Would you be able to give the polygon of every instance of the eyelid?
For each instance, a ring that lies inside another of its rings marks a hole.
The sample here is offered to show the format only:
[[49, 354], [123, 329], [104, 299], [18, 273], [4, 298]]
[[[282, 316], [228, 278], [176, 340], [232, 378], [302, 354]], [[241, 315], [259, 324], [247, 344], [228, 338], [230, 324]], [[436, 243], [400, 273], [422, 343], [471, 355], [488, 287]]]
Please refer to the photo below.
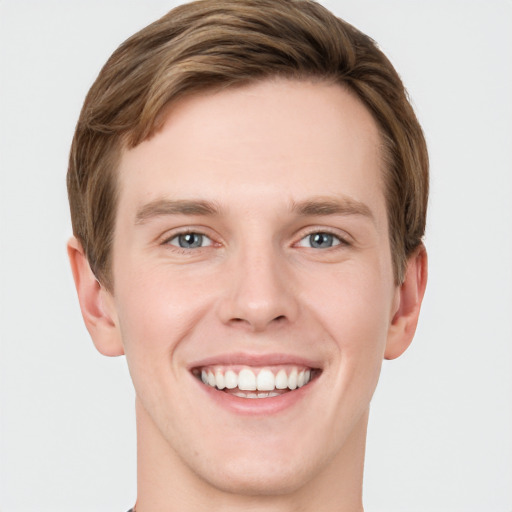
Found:
[[169, 230], [165, 232], [157, 238], [158, 245], [169, 245], [175, 248], [183, 250], [190, 250], [186, 248], [179, 247], [179, 245], [169, 244], [172, 240], [180, 236], [190, 234], [195, 234], [200, 235], [209, 240], [210, 242], [207, 246], [198, 247], [201, 248], [208, 247], [214, 245], [220, 245], [215, 238], [211, 233], [209, 229], [203, 227], [197, 226], [185, 226], [187, 227], [176, 228]]
[[308, 237], [314, 234], [321, 233], [329, 234], [336, 238], [340, 242], [332, 246], [332, 248], [343, 246], [349, 246], [353, 245], [352, 239], [348, 233], [344, 232], [340, 232], [340, 230], [327, 227], [316, 226], [308, 228], [300, 233], [300, 239], [292, 245], [296, 245], [294, 246], [305, 247], [298, 244]]
[[[171, 245], [180, 249], [189, 250], [193, 250], [211, 246], [213, 242], [210, 237], [201, 233], [195, 232], [191, 232], [187, 233], [181, 233], [174, 236], [168, 239], [167, 244]], [[188, 234], [192, 234], [197, 235], [201, 237], [201, 242], [205, 241], [209, 242], [198, 247], [181, 247], [178, 242], [177, 244], [172, 243], [175, 239]]]
[[315, 232], [310, 234], [303, 237], [297, 244], [300, 247], [319, 249], [321, 248], [316, 247], [311, 247], [309, 240], [313, 235], [318, 234], [323, 234], [331, 236], [333, 238], [333, 242], [330, 247], [322, 248], [322, 250], [326, 250], [344, 244], [344, 242], [337, 236], [327, 232]]
[[[182, 235], [191, 234], [196, 234], [201, 235], [211, 242], [207, 245], [198, 248], [222, 245], [222, 242], [217, 241], [217, 237], [210, 234], [211, 230], [202, 226], [185, 226], [180, 228], [175, 228], [167, 231], [157, 238], [158, 245], [170, 245], [178, 249], [190, 250], [190, 249], [179, 247], [179, 245], [169, 244], [172, 240]], [[294, 237], [296, 241], [291, 246], [298, 246], [303, 240], [312, 235], [318, 233], [323, 233], [331, 235], [336, 238], [339, 243], [334, 244], [333, 247], [344, 246], [350, 246], [354, 243], [351, 236], [347, 233], [334, 228], [322, 226], [313, 226], [300, 230], [298, 237]]]

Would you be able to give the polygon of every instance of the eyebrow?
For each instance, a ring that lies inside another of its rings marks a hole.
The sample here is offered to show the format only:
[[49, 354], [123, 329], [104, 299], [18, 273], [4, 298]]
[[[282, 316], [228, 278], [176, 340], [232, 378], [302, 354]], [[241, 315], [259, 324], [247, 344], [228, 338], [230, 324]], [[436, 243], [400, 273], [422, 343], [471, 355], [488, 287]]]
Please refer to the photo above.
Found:
[[169, 215], [214, 215], [219, 213], [220, 209], [215, 203], [203, 200], [177, 200], [159, 199], [144, 205], [136, 211], [135, 224], [142, 224], [154, 217]]
[[[169, 215], [197, 215], [212, 216], [220, 213], [220, 207], [213, 202], [204, 200], [180, 200], [158, 199], [144, 205], [138, 209], [135, 218], [135, 224], [142, 224], [155, 217]], [[350, 198], [344, 197], [339, 199], [327, 198], [315, 198], [297, 202], [293, 201], [291, 207], [292, 212], [302, 216], [352, 215], [358, 215], [366, 217], [375, 222], [375, 219], [369, 207], [365, 204]]]
[[292, 203], [292, 211], [304, 216], [344, 215], [357, 215], [366, 217], [375, 222], [374, 216], [371, 210], [365, 203], [346, 197], [340, 198], [315, 198], [303, 201]]

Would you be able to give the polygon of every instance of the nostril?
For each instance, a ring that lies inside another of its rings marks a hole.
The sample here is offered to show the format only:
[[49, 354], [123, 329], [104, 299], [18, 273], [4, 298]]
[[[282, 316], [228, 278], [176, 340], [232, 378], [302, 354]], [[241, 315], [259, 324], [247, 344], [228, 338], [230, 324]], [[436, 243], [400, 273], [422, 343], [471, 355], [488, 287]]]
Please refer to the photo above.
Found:
[[237, 325], [241, 326], [244, 325], [248, 325], [253, 327], [259, 330], [264, 327], [272, 324], [276, 325], [277, 324], [285, 323], [287, 316], [285, 315], [279, 315], [272, 319], [269, 323], [265, 322], [264, 325], [259, 325], [259, 323], [255, 321], [251, 321], [247, 319], [239, 317], [235, 317], [230, 319], [231, 325]]

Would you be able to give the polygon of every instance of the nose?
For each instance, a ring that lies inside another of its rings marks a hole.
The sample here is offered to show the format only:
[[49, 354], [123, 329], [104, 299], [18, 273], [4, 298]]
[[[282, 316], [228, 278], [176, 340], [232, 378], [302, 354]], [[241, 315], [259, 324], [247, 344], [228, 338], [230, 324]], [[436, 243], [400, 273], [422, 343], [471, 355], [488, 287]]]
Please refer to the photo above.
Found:
[[232, 255], [223, 279], [223, 295], [219, 305], [219, 317], [223, 323], [242, 328], [255, 332], [259, 332], [271, 327], [291, 322], [297, 318], [298, 310], [297, 294], [294, 280], [283, 255], [280, 255], [278, 250], [274, 250], [268, 247], [263, 250], [252, 247]]

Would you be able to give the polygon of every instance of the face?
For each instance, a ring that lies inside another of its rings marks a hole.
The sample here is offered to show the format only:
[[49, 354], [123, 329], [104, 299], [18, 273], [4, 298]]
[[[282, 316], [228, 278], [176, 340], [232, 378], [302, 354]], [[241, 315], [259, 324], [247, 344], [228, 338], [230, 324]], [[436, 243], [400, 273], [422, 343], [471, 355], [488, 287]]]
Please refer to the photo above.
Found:
[[120, 194], [113, 250], [114, 291], [108, 300], [123, 344], [137, 396], [140, 435], [143, 441], [158, 447], [175, 466], [216, 488], [236, 492], [280, 492], [296, 489], [334, 467], [343, 459], [357, 435], [364, 431], [369, 402], [377, 382], [390, 326], [397, 307], [397, 290], [394, 286], [377, 126], [368, 111], [353, 95], [336, 85], [278, 80], [184, 99], [171, 108], [162, 130], [149, 140], [123, 153], [119, 169]]

